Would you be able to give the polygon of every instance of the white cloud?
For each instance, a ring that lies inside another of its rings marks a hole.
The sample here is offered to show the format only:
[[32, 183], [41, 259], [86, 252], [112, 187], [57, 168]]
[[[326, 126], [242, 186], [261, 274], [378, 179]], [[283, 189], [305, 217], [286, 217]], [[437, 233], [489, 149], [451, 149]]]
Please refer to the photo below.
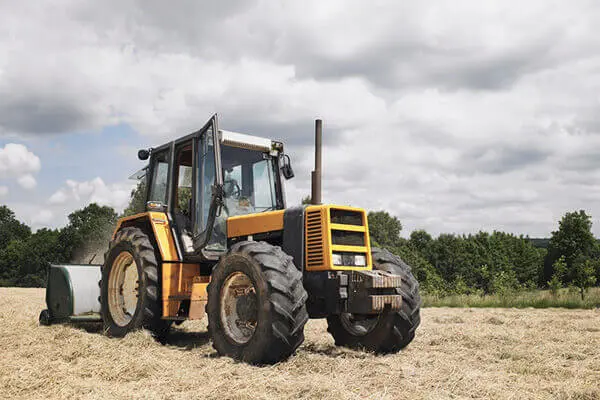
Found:
[[66, 203], [68, 199], [68, 196], [66, 192], [62, 189], [61, 189], [57, 191], [49, 198], [48, 202], [51, 204], [58, 205]]
[[9, 143], [0, 149], [0, 178], [16, 178], [19, 185], [26, 189], [31, 189], [35, 187], [37, 183], [33, 175], [39, 171], [41, 167], [40, 159], [32, 152], [27, 149], [27, 147], [21, 144]]
[[55, 192], [49, 199], [49, 203], [55, 205], [69, 205], [71, 209], [81, 207], [94, 202], [99, 204], [114, 207], [117, 211], [121, 211], [127, 206], [131, 192], [135, 184], [127, 183], [120, 183], [106, 184], [99, 176], [89, 181], [84, 181], [66, 180], [66, 186]]
[[35, 226], [41, 226], [49, 224], [52, 220], [54, 216], [53, 212], [47, 209], [39, 209], [31, 219], [31, 223]]
[[[102, 2], [63, 0], [60, 4], [16, 2], [0, 7], [0, 34], [12, 39], [0, 42], [0, 134], [27, 135], [98, 130], [121, 122], [144, 134], [152, 144], [197, 129], [212, 112], [221, 113], [222, 127], [286, 140], [298, 177], [288, 184], [290, 204], [309, 193], [313, 118], [321, 116], [325, 120], [324, 200], [376, 209], [385, 208], [397, 214], [408, 229], [423, 227], [435, 232], [464, 232], [495, 228], [547, 236], [563, 212], [581, 207], [600, 217], [600, 100], [600, 36], [594, 33], [600, 22], [600, 10], [594, 1], [568, 2], [529, 1], [525, 2], [436, 1], [416, 3], [381, 1], [374, 4], [356, 1], [260, 2], [181, 2], [176, 9], [162, 2], [110, 1]], [[69, 181], [48, 199], [49, 205], [69, 211], [91, 200], [123, 208], [131, 186], [105, 183], [100, 177], [89, 181]], [[0, 152], [0, 173], [30, 183], [40, 163], [3, 164]], [[44, 29], [51, 20], [55, 29]]]
[[0, 197], [3, 197], [7, 195], [9, 191], [8, 187], [4, 186], [0, 186]]
[[17, 179], [18, 184], [22, 187], [26, 189], [34, 189], [37, 184], [36, 180], [35, 179], [32, 175], [28, 174], [22, 176]]

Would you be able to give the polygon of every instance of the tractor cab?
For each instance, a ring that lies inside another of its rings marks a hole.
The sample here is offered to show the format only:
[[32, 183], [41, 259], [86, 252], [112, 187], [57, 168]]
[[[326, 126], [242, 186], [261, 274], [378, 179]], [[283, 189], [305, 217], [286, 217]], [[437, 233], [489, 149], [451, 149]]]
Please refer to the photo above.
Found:
[[227, 249], [227, 231], [226, 222], [228, 217], [286, 209], [282, 178], [292, 178], [293, 174], [288, 158], [283, 152], [283, 144], [272, 140], [218, 129], [218, 115], [214, 115], [199, 131], [161, 146], [147, 150], [141, 150], [138, 155], [140, 159], [149, 159], [146, 210], [164, 212], [168, 215], [183, 258], [196, 257], [215, 259]]

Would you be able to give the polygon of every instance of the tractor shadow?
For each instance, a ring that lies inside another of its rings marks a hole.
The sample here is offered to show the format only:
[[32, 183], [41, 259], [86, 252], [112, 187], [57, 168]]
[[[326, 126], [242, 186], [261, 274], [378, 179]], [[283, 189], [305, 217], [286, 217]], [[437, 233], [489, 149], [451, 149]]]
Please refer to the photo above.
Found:
[[210, 337], [207, 331], [194, 332], [186, 331], [175, 328], [171, 328], [169, 333], [163, 342], [164, 345], [170, 346], [177, 347], [183, 350], [190, 350], [207, 345], [210, 341]]
[[372, 357], [374, 354], [366, 351], [349, 349], [350, 348], [341, 347], [333, 345], [325, 344], [307, 343], [305, 342], [299, 349], [300, 352], [305, 352], [334, 359], [342, 357], [343, 358], [347, 358], [364, 359]]

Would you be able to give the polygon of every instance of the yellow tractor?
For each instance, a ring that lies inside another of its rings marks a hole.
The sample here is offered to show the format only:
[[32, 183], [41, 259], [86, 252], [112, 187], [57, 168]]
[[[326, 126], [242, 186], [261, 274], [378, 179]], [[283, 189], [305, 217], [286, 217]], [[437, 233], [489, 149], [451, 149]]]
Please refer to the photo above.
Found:
[[207, 316], [209, 333], [217, 353], [250, 363], [275, 363], [291, 356], [304, 340], [304, 326], [309, 318], [327, 318], [328, 328], [336, 344], [381, 353], [397, 352], [412, 341], [420, 321], [420, 299], [417, 282], [406, 264], [386, 250], [371, 248], [366, 212], [359, 208], [321, 204], [321, 120], [316, 120], [316, 166], [312, 178], [312, 205], [286, 208], [284, 181], [295, 176], [282, 143], [259, 137], [221, 130], [216, 114], [198, 131], [161, 146], [139, 151], [139, 159], [150, 161], [146, 170], [146, 211], [120, 220], [111, 240], [101, 271], [100, 292], [100, 310], [106, 334], [117, 338], [144, 327], [160, 338], [164, 338], [171, 324]]

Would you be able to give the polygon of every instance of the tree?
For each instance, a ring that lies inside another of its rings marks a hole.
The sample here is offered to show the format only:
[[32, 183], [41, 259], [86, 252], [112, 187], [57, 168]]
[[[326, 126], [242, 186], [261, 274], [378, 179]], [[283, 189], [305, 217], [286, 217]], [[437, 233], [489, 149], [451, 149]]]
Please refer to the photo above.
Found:
[[64, 251], [72, 256], [72, 262], [81, 263], [88, 263], [94, 257], [95, 261], [103, 262], [95, 258], [102, 254], [106, 248], [117, 221], [117, 214], [113, 208], [106, 206], [100, 206], [95, 203], [91, 204], [80, 210], [75, 211], [68, 216], [69, 223], [61, 232], [61, 240], [68, 246]]
[[424, 230], [416, 230], [411, 233], [410, 238], [410, 242], [422, 255], [426, 254], [426, 250], [433, 240], [432, 236]]
[[12, 240], [20, 240], [25, 239], [31, 235], [31, 229], [26, 225], [17, 220], [13, 211], [4, 205], [0, 205], [0, 249], [4, 249]]
[[402, 227], [401, 223], [397, 217], [391, 215], [385, 211], [378, 211], [376, 212], [369, 212], [368, 214], [369, 230], [370, 236], [376, 245], [384, 247], [397, 245]]
[[[128, 205], [123, 212], [123, 216], [128, 216], [143, 212], [145, 211], [146, 207], [146, 179], [144, 178], [139, 181], [136, 187], [132, 191], [130, 196], [130, 200]], [[191, 189], [190, 192], [191, 195]]]
[[554, 273], [553, 268], [554, 263], [559, 257], [564, 256], [567, 268], [567, 278], [572, 281], [573, 277], [572, 273], [575, 261], [579, 256], [590, 257], [595, 249], [596, 241], [591, 231], [592, 223], [591, 217], [586, 214], [584, 210], [576, 212], [567, 212], [563, 217], [559, 223], [559, 229], [553, 232], [549, 244], [548, 253], [545, 260], [544, 271], [544, 282], [548, 281]]
[[584, 296], [586, 291], [596, 283], [595, 270], [595, 264], [599, 261], [594, 261], [584, 256], [580, 256], [575, 260], [573, 264], [572, 277], [572, 282], [579, 290], [580, 295], [582, 300], [584, 300]]
[[554, 295], [558, 294], [559, 290], [563, 287], [563, 282], [565, 273], [567, 268], [564, 255], [562, 256], [554, 262], [553, 267], [554, 272], [551, 279], [548, 283], [552, 294]]
[[303, 197], [301, 203], [303, 205], [308, 205], [312, 204], [311, 196], [310, 195], [306, 195], [308, 196]]

